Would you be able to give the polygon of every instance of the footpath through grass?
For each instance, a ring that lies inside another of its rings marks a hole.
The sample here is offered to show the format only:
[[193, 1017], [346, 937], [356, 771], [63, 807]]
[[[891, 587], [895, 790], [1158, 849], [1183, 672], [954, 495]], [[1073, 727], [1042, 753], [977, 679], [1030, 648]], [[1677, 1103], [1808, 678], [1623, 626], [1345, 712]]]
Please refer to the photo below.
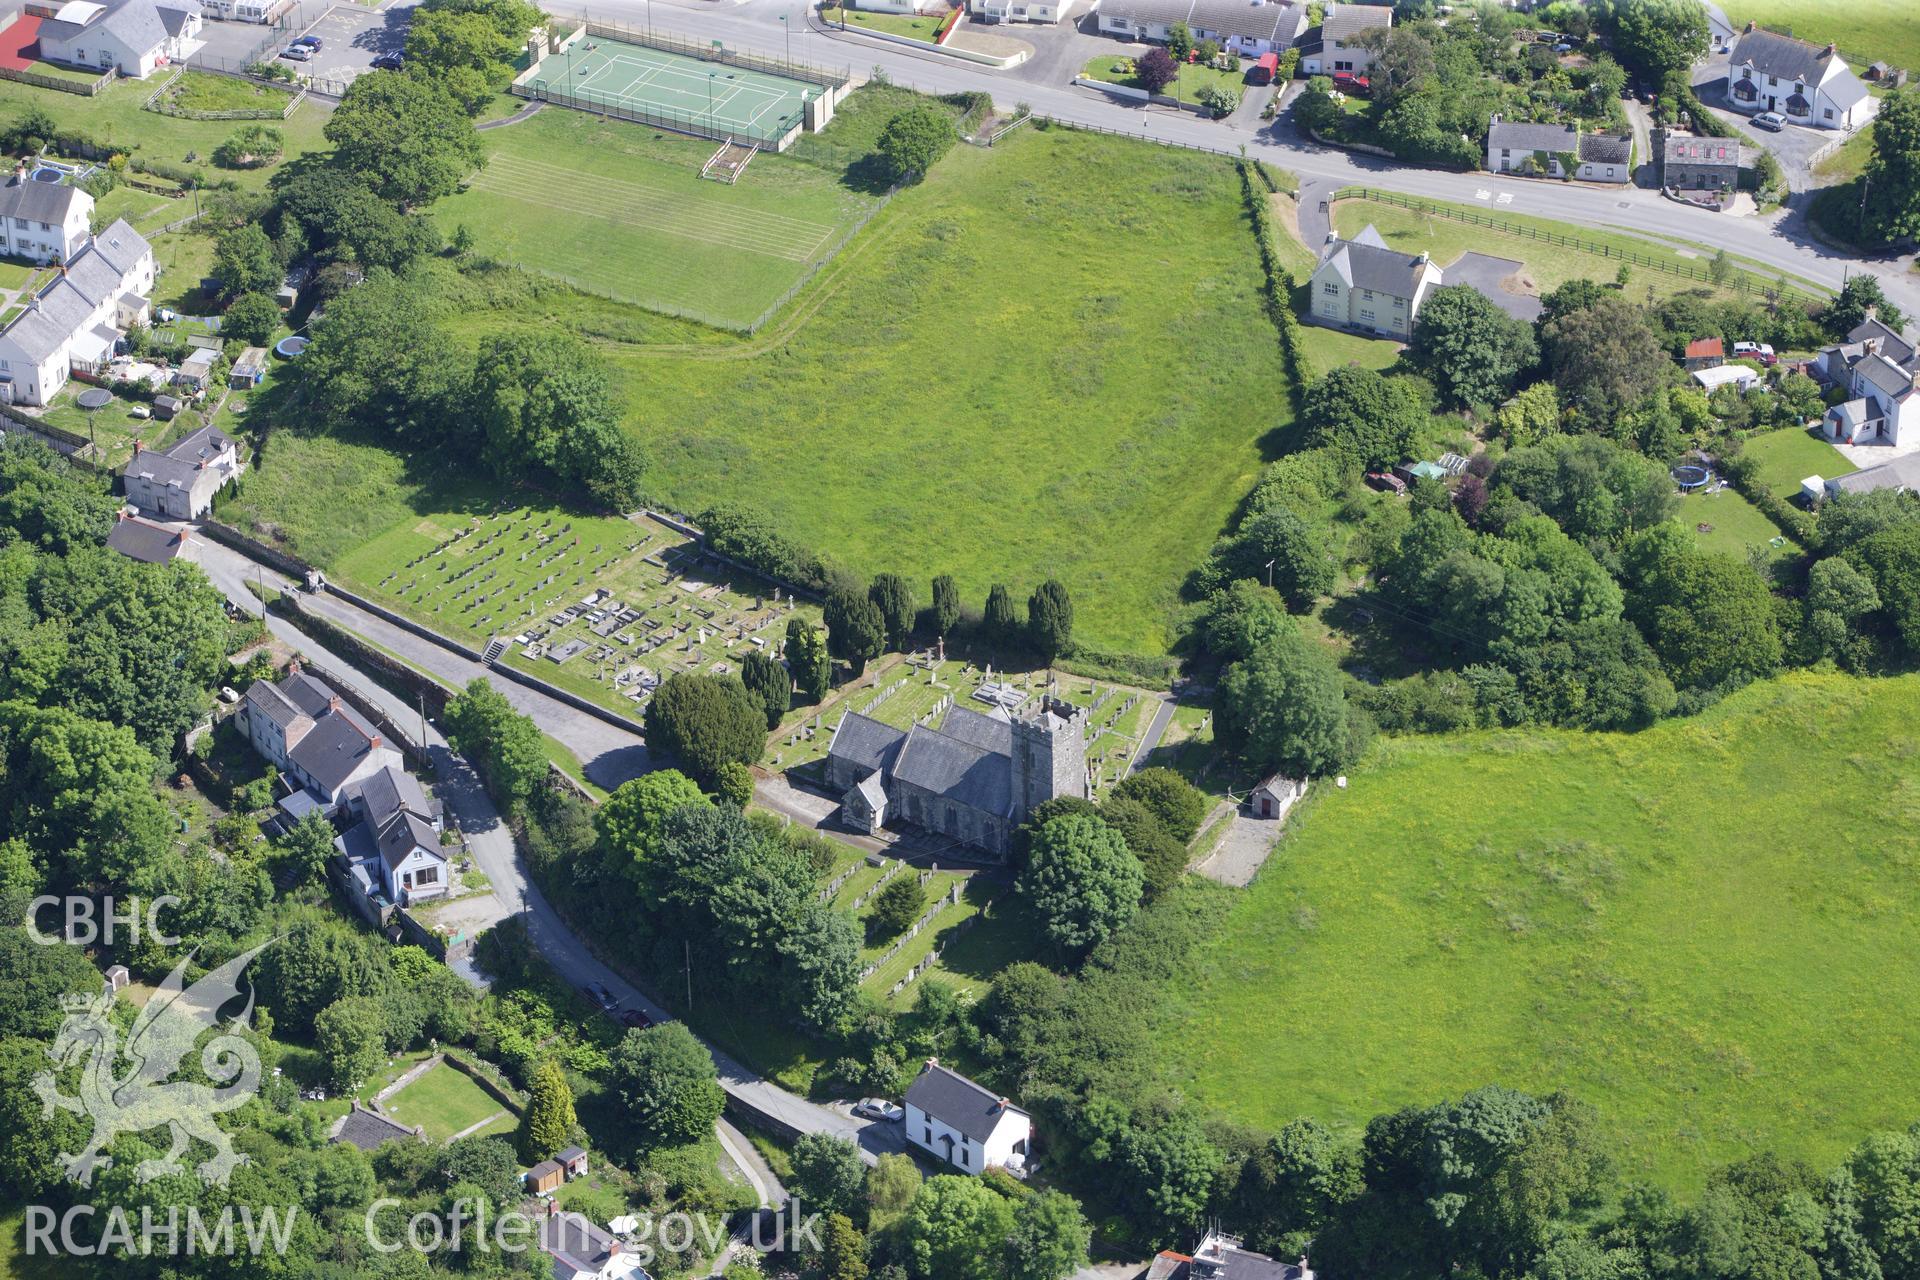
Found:
[[1030, 128], [991, 150], [956, 146], [923, 184], [899, 196], [760, 344], [732, 353], [615, 352], [663, 501], [689, 511], [726, 498], [764, 506], [795, 539], [830, 552], [863, 573], [954, 574], [968, 603], [978, 608], [992, 582], [1006, 582], [1021, 601], [1048, 574], [1067, 584], [1076, 603], [1076, 635], [1101, 648], [1160, 651], [1180, 585], [1254, 481], [1287, 415], [1286, 382], [1275, 334], [1258, 301], [1259, 270], [1235, 171], [1223, 159], [1092, 134]]
[[1220, 917], [1193, 970], [1169, 985], [1162, 1038], [1178, 1080], [1203, 1100], [1247, 1120], [1275, 1127], [1303, 1113], [1350, 1127], [1400, 1105], [1429, 1103], [1493, 1081], [1538, 1092], [1564, 1088], [1596, 1106], [1627, 1176], [1694, 1190], [1711, 1166], [1763, 1148], [1826, 1167], [1867, 1131], [1912, 1123], [1911, 1077], [1920, 1028], [1890, 992], [1920, 990], [1920, 878], [1920, 675], [1882, 681], [1803, 673], [1746, 690], [1700, 716], [1629, 735], [1536, 731], [1393, 739], [1378, 745], [1344, 791], [1328, 788], [1248, 891], [1220, 894]]

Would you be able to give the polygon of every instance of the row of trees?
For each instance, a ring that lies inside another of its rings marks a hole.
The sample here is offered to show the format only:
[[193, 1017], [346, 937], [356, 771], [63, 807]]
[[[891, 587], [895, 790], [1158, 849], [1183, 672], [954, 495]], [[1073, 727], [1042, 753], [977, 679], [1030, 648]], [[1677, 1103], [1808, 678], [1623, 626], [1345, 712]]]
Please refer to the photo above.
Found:
[[[842, 586], [828, 595], [825, 610], [829, 654], [848, 663], [857, 678], [867, 662], [889, 649], [904, 652], [918, 635], [950, 636], [963, 619], [958, 587], [949, 575], [933, 579], [930, 609], [919, 611], [911, 584], [897, 574], [878, 574], [863, 596], [857, 589]], [[1016, 612], [1012, 595], [1003, 584], [992, 584], [978, 622], [971, 628], [982, 642], [996, 649], [1032, 653], [1048, 663], [1072, 649], [1074, 616], [1072, 600], [1064, 584], [1048, 578], [1028, 598], [1024, 623]]]

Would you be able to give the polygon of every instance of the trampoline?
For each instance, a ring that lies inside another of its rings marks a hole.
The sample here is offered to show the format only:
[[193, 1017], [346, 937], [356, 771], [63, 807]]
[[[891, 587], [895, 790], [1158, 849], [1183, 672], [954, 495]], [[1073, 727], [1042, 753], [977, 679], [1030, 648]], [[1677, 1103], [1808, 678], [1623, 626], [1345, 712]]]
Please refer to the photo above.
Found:
[[297, 335], [293, 335], [283, 339], [275, 345], [274, 350], [276, 354], [283, 358], [292, 359], [302, 354], [308, 344], [309, 339]]
[[1693, 464], [1682, 464], [1671, 468], [1670, 475], [1682, 492], [1691, 492], [1704, 488], [1712, 479], [1712, 471], [1704, 466]]
[[78, 407], [84, 410], [93, 411], [106, 407], [113, 399], [111, 392], [103, 388], [89, 388], [77, 394], [76, 401]]

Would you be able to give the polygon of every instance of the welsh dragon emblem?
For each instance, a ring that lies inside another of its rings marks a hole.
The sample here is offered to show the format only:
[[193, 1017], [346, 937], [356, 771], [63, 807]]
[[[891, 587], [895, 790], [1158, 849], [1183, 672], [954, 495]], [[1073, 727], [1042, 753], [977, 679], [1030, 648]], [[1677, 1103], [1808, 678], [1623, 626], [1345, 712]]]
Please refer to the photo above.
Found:
[[247, 1158], [234, 1151], [229, 1135], [214, 1122], [215, 1115], [242, 1105], [257, 1092], [261, 1066], [255, 1047], [232, 1030], [249, 1022], [254, 1001], [250, 992], [244, 1009], [201, 1049], [200, 1060], [207, 1077], [218, 1085], [170, 1080], [202, 1034], [220, 1024], [219, 1010], [239, 996], [238, 977], [265, 945], [239, 955], [185, 988], [183, 978], [190, 956], [170, 973], [137, 1017], [122, 1048], [110, 1015], [116, 995], [110, 986], [97, 997], [71, 994], [61, 997], [67, 1014], [48, 1053], [60, 1069], [83, 1062], [78, 1098], [60, 1094], [54, 1072], [41, 1072], [32, 1083], [49, 1117], [56, 1108], [92, 1119], [93, 1133], [79, 1154], [60, 1153], [68, 1179], [89, 1187], [95, 1170], [111, 1166], [104, 1149], [121, 1133], [143, 1133], [166, 1125], [171, 1131], [171, 1146], [164, 1157], [141, 1161], [134, 1174], [140, 1183], [180, 1172], [190, 1137], [213, 1147], [214, 1155], [196, 1167], [206, 1184], [225, 1186], [232, 1171]]

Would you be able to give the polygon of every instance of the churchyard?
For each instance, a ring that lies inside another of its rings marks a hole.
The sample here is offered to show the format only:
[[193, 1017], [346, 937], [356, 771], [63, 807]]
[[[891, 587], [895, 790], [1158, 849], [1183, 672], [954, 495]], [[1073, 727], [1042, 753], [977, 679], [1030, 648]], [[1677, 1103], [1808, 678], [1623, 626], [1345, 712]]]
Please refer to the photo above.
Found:
[[778, 650], [788, 618], [797, 613], [818, 622], [818, 609], [702, 551], [693, 539], [656, 519], [583, 516], [555, 508], [498, 506], [486, 511], [441, 512], [405, 521], [339, 559], [331, 571], [340, 584], [486, 655], [637, 719], [660, 681], [675, 673], [736, 674], [747, 652]]
[[1087, 739], [1087, 762], [1094, 775], [1095, 795], [1101, 794], [1123, 776], [1159, 702], [1153, 694], [1139, 689], [1042, 668], [1014, 671], [942, 655], [939, 649], [925, 649], [887, 661], [873, 663], [859, 680], [843, 687], [821, 705], [796, 707], [770, 738], [765, 763], [774, 768], [799, 770], [802, 777], [812, 777], [842, 716], [851, 711], [904, 730], [920, 722], [937, 728], [948, 707], [955, 704], [986, 713], [997, 705], [1017, 710], [1050, 691], [1075, 705], [1093, 707]]

